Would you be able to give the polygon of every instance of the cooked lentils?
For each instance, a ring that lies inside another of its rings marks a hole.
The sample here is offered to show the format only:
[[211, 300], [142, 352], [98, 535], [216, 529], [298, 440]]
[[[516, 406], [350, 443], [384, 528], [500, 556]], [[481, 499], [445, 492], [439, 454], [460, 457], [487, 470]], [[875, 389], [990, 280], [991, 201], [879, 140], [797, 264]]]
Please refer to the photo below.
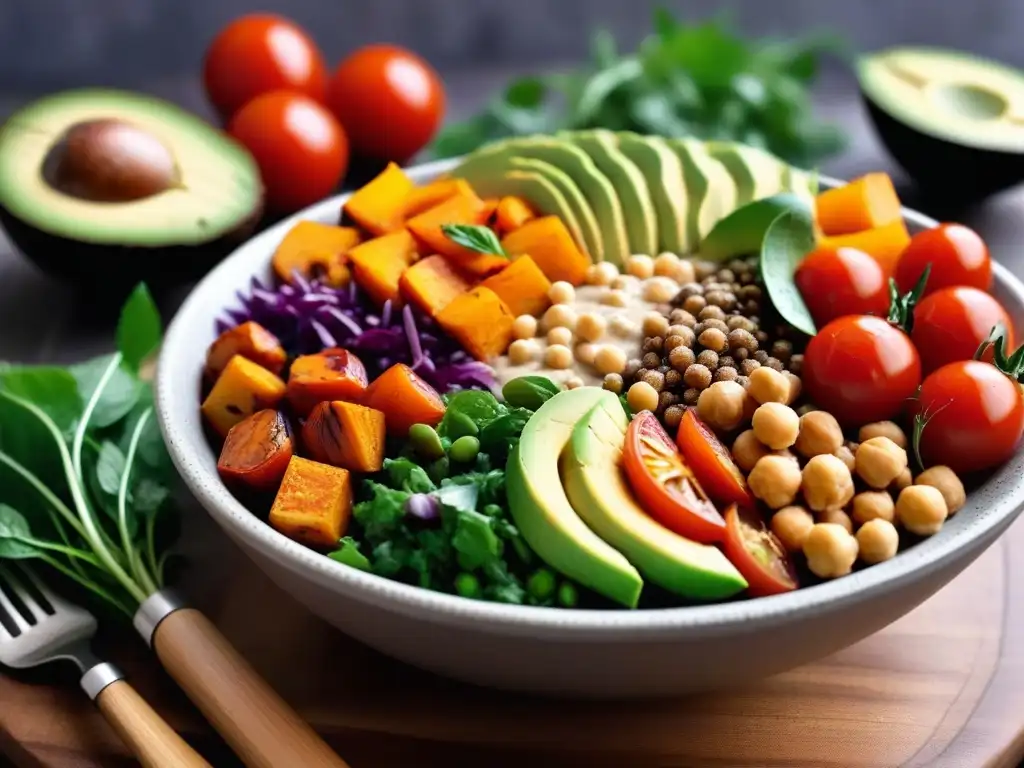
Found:
[[755, 279], [754, 262], [736, 259], [725, 265], [694, 262], [696, 281], [684, 284], [665, 311], [668, 327], [664, 333], [648, 335], [643, 340], [639, 358], [630, 360], [621, 376], [612, 375], [606, 379], [605, 387], [615, 392], [625, 392], [634, 381], [645, 381], [659, 393], [658, 413], [669, 428], [677, 427], [685, 406], [695, 405], [701, 392], [714, 382], [734, 380], [745, 387], [753, 370], [763, 366], [800, 375], [804, 357], [794, 345], [800, 336], [784, 323], [763, 321], [773, 310]]

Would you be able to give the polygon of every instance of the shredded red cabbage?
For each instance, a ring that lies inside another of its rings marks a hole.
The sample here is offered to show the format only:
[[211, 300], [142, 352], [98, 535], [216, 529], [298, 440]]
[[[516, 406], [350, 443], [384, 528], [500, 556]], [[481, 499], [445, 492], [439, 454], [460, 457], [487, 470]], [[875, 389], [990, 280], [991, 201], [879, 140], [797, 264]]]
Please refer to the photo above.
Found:
[[237, 293], [241, 308], [229, 310], [215, 325], [218, 334], [248, 320], [257, 322], [276, 336], [288, 352], [295, 354], [313, 354], [327, 347], [343, 347], [358, 355], [372, 378], [395, 363], [406, 363], [441, 393], [461, 389], [495, 389], [497, 385], [490, 367], [473, 359], [429, 317], [407, 306], [395, 311], [389, 301], [379, 311], [354, 282], [342, 290], [297, 275], [293, 283], [270, 287], [253, 277], [249, 294]]

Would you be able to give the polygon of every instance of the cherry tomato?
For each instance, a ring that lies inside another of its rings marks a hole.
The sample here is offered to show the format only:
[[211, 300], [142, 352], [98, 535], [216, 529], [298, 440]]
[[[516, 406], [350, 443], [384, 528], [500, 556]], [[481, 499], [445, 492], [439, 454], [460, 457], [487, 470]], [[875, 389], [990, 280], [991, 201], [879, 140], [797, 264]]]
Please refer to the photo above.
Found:
[[623, 454], [623, 466], [631, 487], [646, 511], [664, 526], [689, 539], [706, 543], [721, 541], [725, 533], [725, 522], [708, 497], [671, 439], [652, 412], [643, 411], [633, 417], [627, 430]]
[[693, 408], [686, 408], [677, 433], [677, 445], [702, 486], [711, 498], [723, 504], [736, 503], [744, 507], [753, 506], [754, 502], [744, 476], [733, 460], [731, 453], [719, 440], [712, 430], [701, 420]]
[[841, 247], [821, 246], [807, 256], [796, 271], [795, 282], [816, 324], [820, 327], [841, 316], [869, 314], [885, 315], [889, 309], [890, 298], [886, 275], [877, 261], [865, 252], [851, 247]]
[[208, 97], [224, 120], [229, 120], [237, 110], [257, 96], [276, 90], [289, 90], [304, 94], [317, 101], [324, 102], [327, 84], [327, 71], [321, 53], [307, 34], [292, 22], [273, 14], [250, 14], [235, 20], [222, 30], [210, 45], [204, 63], [204, 82]]
[[734, 503], [725, 511], [726, 535], [723, 548], [727, 557], [747, 581], [749, 594], [756, 597], [773, 595], [794, 590], [799, 586], [797, 575], [791, 559], [780, 541], [765, 525], [754, 510], [739, 510]]
[[440, 78], [432, 67], [416, 55], [402, 48], [388, 45], [370, 45], [357, 50], [339, 64], [328, 86], [328, 103], [348, 134], [355, 153], [378, 159], [404, 163], [426, 145], [440, 125], [445, 110], [445, 96]]
[[282, 213], [294, 211], [316, 202], [332, 193], [337, 187], [347, 169], [349, 154], [347, 138], [334, 117], [322, 106], [306, 96], [286, 91], [276, 91], [258, 97], [244, 106], [230, 121], [228, 132], [248, 148], [257, 161], [267, 193], [268, 207]]
[[1019, 384], [989, 363], [971, 360], [951, 363], [933, 372], [923, 382], [919, 399], [918, 416], [926, 422], [920, 438], [921, 453], [926, 465], [940, 464], [949, 466], [956, 473], [967, 473], [991, 468], [1009, 459], [1014, 453], [1024, 431], [1024, 402]]
[[925, 295], [943, 288], [961, 285], [974, 287], [984, 291], [989, 289], [992, 275], [990, 255], [986, 244], [978, 234], [969, 228], [959, 224], [944, 224], [916, 234], [900, 256], [895, 272], [895, 278], [901, 292], [909, 292], [930, 263], [932, 267], [925, 289]]
[[911, 338], [919, 353], [925, 375], [951, 362], [972, 359], [980, 346], [989, 336], [995, 325], [1002, 324], [1007, 330], [1006, 344], [1009, 349], [1014, 348], [1012, 321], [1002, 306], [989, 294], [976, 288], [962, 286], [941, 289], [925, 297], [915, 309]]
[[906, 333], [880, 318], [862, 315], [842, 317], [829, 323], [812, 338], [805, 351], [802, 377], [804, 385], [813, 402], [834, 415], [843, 425], [852, 426], [895, 418], [913, 396], [921, 380], [921, 366], [918, 354]]

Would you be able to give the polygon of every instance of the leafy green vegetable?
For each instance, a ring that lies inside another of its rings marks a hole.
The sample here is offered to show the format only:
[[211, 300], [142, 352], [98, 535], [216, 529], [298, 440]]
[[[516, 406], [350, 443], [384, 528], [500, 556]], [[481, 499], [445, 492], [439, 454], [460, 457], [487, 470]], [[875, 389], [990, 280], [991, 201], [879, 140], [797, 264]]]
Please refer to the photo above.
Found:
[[129, 370], [137, 372], [140, 366], [160, 345], [162, 334], [161, 318], [155, 304], [145, 284], [139, 284], [130, 295], [122, 310], [116, 332], [116, 344], [125, 364]]
[[445, 224], [440, 227], [443, 234], [451, 241], [468, 249], [479, 253], [497, 255], [508, 258], [494, 231], [486, 226], [451, 224]]
[[515, 378], [506, 383], [502, 389], [502, 395], [507, 405], [524, 408], [533, 411], [537, 410], [545, 402], [561, 390], [551, 379], [541, 376], [531, 376], [527, 375]]
[[399, 489], [409, 494], [418, 493], [425, 493], [435, 490], [435, 485], [421, 466], [406, 458], [384, 459], [383, 469], [387, 472], [391, 487]]
[[699, 253], [702, 258], [712, 261], [718, 262], [737, 257], [748, 256], [759, 252], [768, 229], [781, 213], [794, 208], [809, 209], [809, 202], [791, 193], [782, 193], [751, 202], [735, 210], [716, 224], [704, 239], [699, 248]]
[[371, 570], [370, 562], [368, 558], [360, 552], [359, 544], [350, 537], [346, 536], [339, 541], [339, 548], [327, 555], [332, 559], [355, 568], [366, 571]]
[[817, 331], [814, 321], [794, 281], [795, 272], [800, 262], [816, 246], [812, 215], [806, 208], [794, 207], [780, 213], [768, 228], [762, 243], [759, 266], [761, 279], [775, 309], [784, 320], [802, 332], [814, 336]]
[[723, 19], [685, 25], [661, 8], [654, 14], [654, 30], [631, 55], [619, 55], [610, 32], [599, 30], [593, 38], [591, 61], [581, 70], [542, 77], [532, 75], [512, 82], [503, 92], [493, 97], [480, 114], [445, 129], [432, 147], [435, 157], [460, 155], [501, 137], [597, 127], [662, 135], [738, 141], [767, 149], [795, 166], [810, 167], [843, 148], [846, 138], [836, 127], [818, 123], [813, 116], [809, 89], [817, 74], [820, 56], [827, 53], [846, 53], [835, 36], [821, 34], [784, 41], [745, 41]]

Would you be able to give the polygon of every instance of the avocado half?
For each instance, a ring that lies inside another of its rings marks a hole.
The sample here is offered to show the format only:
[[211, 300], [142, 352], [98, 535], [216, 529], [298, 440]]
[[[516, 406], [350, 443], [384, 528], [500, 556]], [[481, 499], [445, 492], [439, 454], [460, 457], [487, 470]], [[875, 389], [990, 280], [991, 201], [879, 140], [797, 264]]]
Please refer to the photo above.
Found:
[[898, 47], [862, 56], [857, 67], [861, 93], [879, 136], [892, 156], [921, 187], [925, 195], [972, 202], [1024, 181], [1024, 73], [1001, 64], [964, 53], [931, 48]]
[[85, 288], [119, 292], [143, 279], [156, 290], [198, 277], [251, 234], [260, 220], [263, 206], [263, 188], [255, 161], [244, 147], [203, 120], [167, 102], [144, 95], [120, 91], [84, 89], [55, 94], [32, 103], [11, 116], [0, 129], [0, 222], [19, 249], [46, 272]]

